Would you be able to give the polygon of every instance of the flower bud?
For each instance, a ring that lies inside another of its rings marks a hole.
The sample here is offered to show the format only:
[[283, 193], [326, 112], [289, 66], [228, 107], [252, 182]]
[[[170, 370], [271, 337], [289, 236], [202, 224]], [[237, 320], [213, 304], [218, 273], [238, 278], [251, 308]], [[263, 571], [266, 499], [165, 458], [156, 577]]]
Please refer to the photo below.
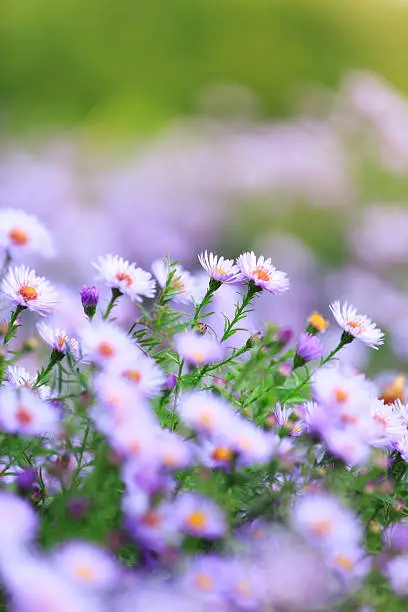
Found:
[[320, 340], [314, 335], [306, 333], [302, 333], [297, 344], [296, 349], [296, 354], [294, 360], [294, 369], [303, 365], [307, 362], [312, 361], [319, 358], [323, 355], [323, 346]]
[[405, 378], [403, 374], [399, 374], [392, 383], [387, 386], [383, 391], [381, 398], [386, 404], [391, 404], [398, 400], [404, 403], [405, 399]]
[[328, 328], [329, 323], [318, 311], [314, 311], [310, 316], [307, 322], [308, 324], [306, 330], [309, 334], [315, 335], [323, 332]]
[[94, 286], [86, 287], [84, 285], [80, 292], [81, 299], [82, 305], [84, 309], [85, 314], [91, 319], [93, 318], [96, 312], [96, 308], [99, 300], [99, 290]]

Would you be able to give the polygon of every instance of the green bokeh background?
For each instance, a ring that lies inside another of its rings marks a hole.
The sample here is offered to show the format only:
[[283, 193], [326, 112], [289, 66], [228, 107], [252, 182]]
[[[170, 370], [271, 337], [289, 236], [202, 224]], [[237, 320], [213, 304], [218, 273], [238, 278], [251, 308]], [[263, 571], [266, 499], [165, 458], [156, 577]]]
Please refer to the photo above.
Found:
[[344, 72], [350, 69], [370, 69], [383, 75], [404, 92], [408, 92], [408, 3], [401, 0], [0, 0], [0, 124], [3, 134], [22, 135], [75, 126], [86, 126], [90, 133], [108, 138], [153, 133], [173, 118], [196, 113], [198, 93], [213, 83], [240, 83], [250, 88], [260, 100], [265, 117], [290, 115], [304, 85], [319, 84], [335, 88]]

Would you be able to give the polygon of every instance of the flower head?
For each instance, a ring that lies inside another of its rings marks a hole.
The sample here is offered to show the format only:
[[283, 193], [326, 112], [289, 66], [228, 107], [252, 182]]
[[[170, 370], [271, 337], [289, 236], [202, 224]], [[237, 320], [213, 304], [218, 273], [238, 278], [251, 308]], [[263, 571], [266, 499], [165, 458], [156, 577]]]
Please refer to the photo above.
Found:
[[193, 493], [182, 493], [176, 499], [173, 505], [173, 511], [178, 520], [180, 530], [186, 534], [202, 538], [215, 539], [223, 536], [226, 530], [226, 525], [224, 516], [220, 509], [212, 500]]
[[134, 351], [135, 346], [123, 330], [112, 323], [108, 322], [99, 322], [96, 324], [86, 324], [80, 331], [81, 348], [85, 358], [98, 364], [106, 366], [106, 364], [122, 356], [127, 352]]
[[244, 279], [238, 267], [233, 260], [228, 259], [224, 259], [224, 257], [219, 257], [210, 252], [205, 251], [204, 253], [199, 253], [198, 258], [201, 265], [208, 274], [210, 278], [221, 283], [234, 284], [242, 283]]
[[56, 548], [53, 553], [53, 559], [56, 565], [68, 578], [72, 579], [85, 588], [104, 589], [112, 588], [117, 583], [119, 576], [119, 570], [114, 560], [108, 552], [95, 544], [89, 542], [75, 541], [69, 541]]
[[55, 290], [45, 278], [36, 275], [35, 270], [31, 270], [23, 264], [17, 267], [10, 268], [0, 287], [1, 292], [11, 299], [14, 304], [28, 309], [38, 313], [43, 316], [51, 314], [55, 309], [58, 299]]
[[51, 435], [56, 433], [58, 426], [59, 420], [57, 411], [48, 403], [43, 401], [37, 394], [30, 390], [22, 388], [18, 391], [6, 387], [0, 390], [0, 427], [10, 433], [16, 433], [29, 436], [36, 435]]
[[99, 290], [94, 286], [86, 287], [88, 286], [83, 286], [80, 292], [81, 302], [85, 313], [91, 320], [96, 313], [96, 309], [99, 299]]
[[329, 323], [318, 311], [314, 311], [308, 319], [308, 330], [311, 333], [323, 333], [328, 327]]
[[56, 352], [65, 354], [69, 350], [77, 360], [79, 356], [79, 348], [77, 339], [68, 336], [65, 331], [57, 328], [53, 328], [44, 322], [37, 323], [37, 329], [42, 339]]
[[8, 209], [0, 212], [0, 247], [7, 251], [13, 257], [29, 253], [33, 253], [48, 257], [54, 255], [54, 247], [51, 235], [42, 223], [38, 220], [36, 216], [28, 214], [22, 210]]
[[244, 278], [252, 282], [257, 286], [270, 292], [278, 295], [283, 293], [289, 289], [289, 281], [286, 274], [276, 269], [272, 264], [271, 259], [261, 256], [257, 258], [254, 252], [248, 252], [239, 256], [237, 260], [238, 267]]
[[312, 361], [319, 358], [323, 355], [323, 345], [318, 337], [307, 333], [302, 333], [299, 338], [296, 348], [296, 353], [302, 363], [297, 364], [302, 365], [307, 362]]
[[141, 302], [143, 297], [152, 298], [155, 293], [155, 282], [150, 273], [136, 267], [134, 263], [130, 263], [119, 256], [105, 255], [107, 256], [99, 257], [98, 262], [93, 264], [98, 271], [101, 279], [105, 282], [108, 287], [117, 289], [122, 293], [126, 295], [133, 301]]
[[209, 335], [201, 335], [191, 331], [177, 334], [174, 339], [176, 349], [180, 356], [187, 361], [187, 362], [196, 366], [200, 366], [216, 362], [221, 360], [223, 356], [223, 350], [221, 346], [215, 338]]
[[109, 373], [120, 377], [129, 382], [142, 396], [149, 397], [155, 397], [163, 387], [166, 381], [165, 374], [157, 364], [153, 358], [146, 356], [134, 345], [134, 349], [123, 353], [108, 366]]
[[383, 343], [384, 334], [367, 316], [358, 314], [357, 310], [346, 302], [342, 306], [339, 301], [336, 301], [329, 306], [334, 317], [339, 325], [349, 337], [358, 338], [370, 347], [376, 349]]
[[14, 389], [27, 388], [38, 394], [41, 399], [45, 400], [50, 399], [52, 393], [52, 389], [46, 385], [42, 385], [37, 388], [33, 389], [37, 378], [21, 366], [8, 366], [5, 373], [7, 381], [3, 385], [11, 387]]
[[151, 267], [152, 271], [161, 287], [163, 288], [167, 285], [170, 274], [172, 275], [169, 284], [169, 294], [174, 302], [185, 303], [191, 303], [196, 293], [196, 283], [192, 275], [179, 264], [171, 265], [168, 260], [160, 259], [154, 261]]

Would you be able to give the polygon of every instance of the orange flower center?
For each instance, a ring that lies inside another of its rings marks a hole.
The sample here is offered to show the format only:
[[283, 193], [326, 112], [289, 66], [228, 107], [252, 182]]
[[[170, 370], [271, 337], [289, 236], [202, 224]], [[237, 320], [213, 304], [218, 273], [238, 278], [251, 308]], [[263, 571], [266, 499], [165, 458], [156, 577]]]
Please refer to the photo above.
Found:
[[211, 413], [207, 412], [202, 412], [200, 416], [199, 417], [199, 423], [204, 427], [208, 429], [212, 428], [213, 423], [213, 419]]
[[214, 584], [214, 581], [212, 577], [208, 574], [201, 572], [202, 573], [197, 573], [195, 577], [195, 583], [197, 587], [201, 590], [205, 591], [209, 591], [213, 588]]
[[18, 422], [22, 425], [29, 425], [32, 421], [33, 420], [32, 415], [24, 406], [20, 406], [16, 413], [16, 418]]
[[184, 291], [185, 287], [183, 281], [180, 279], [174, 279], [172, 285], [173, 283], [173, 289], [175, 289], [180, 292]]
[[358, 421], [357, 417], [351, 414], [345, 413], [341, 415], [340, 420], [345, 424], [354, 424], [358, 422]]
[[223, 447], [216, 447], [211, 454], [211, 458], [216, 461], [227, 462], [231, 459], [232, 455], [232, 451], [230, 449]]
[[317, 535], [322, 537], [327, 535], [330, 533], [331, 529], [331, 524], [329, 520], [325, 519], [321, 519], [321, 520], [316, 522], [312, 527], [312, 531]]
[[104, 341], [99, 344], [99, 345], [97, 349], [98, 353], [102, 356], [105, 357], [110, 357], [114, 356], [115, 352], [114, 347], [113, 349], [112, 345], [105, 341]]
[[118, 272], [115, 276], [118, 281], [120, 282], [125, 281], [127, 286], [129, 287], [131, 286], [133, 282], [131, 276], [123, 272]]
[[194, 510], [196, 511], [191, 512], [189, 516], [187, 517], [186, 522], [189, 527], [196, 531], [202, 531], [206, 527], [207, 523], [207, 518], [204, 512], [198, 510]]
[[162, 461], [165, 466], [169, 468], [173, 468], [177, 467], [178, 463], [176, 455], [169, 453], [167, 453], [162, 456]]
[[204, 362], [205, 360], [205, 358], [203, 353], [197, 350], [193, 350], [195, 351], [192, 351], [191, 356], [194, 361], [199, 364]]
[[338, 554], [334, 559], [335, 563], [343, 569], [347, 570], [351, 570], [352, 569], [354, 564], [353, 564], [352, 560], [347, 556], [342, 554]]
[[23, 285], [18, 291], [18, 292], [22, 297], [25, 301], [29, 301], [34, 300], [38, 298], [38, 294], [37, 290], [33, 287], [28, 285]]
[[339, 388], [335, 388], [337, 389], [334, 389], [334, 396], [336, 401], [341, 404], [347, 402], [349, 398], [349, 393], [343, 389]]
[[93, 581], [94, 577], [94, 573], [92, 568], [88, 565], [84, 564], [81, 564], [76, 567], [75, 572], [76, 576], [80, 579], [85, 582], [89, 582]]
[[261, 268], [256, 268], [253, 272], [253, 276], [259, 281], [269, 282], [270, 278], [270, 273], [266, 268], [260, 267]]
[[252, 594], [252, 587], [250, 583], [246, 580], [242, 579], [243, 580], [239, 580], [236, 584], [236, 590], [237, 594], [243, 597], [250, 597]]
[[124, 375], [125, 378], [132, 381], [136, 383], [140, 383], [141, 379], [141, 376], [140, 371], [136, 370], [126, 370], [123, 375]]
[[57, 341], [57, 345], [60, 350], [63, 348], [66, 341], [66, 336], [65, 336], [61, 334], [61, 335], [58, 336]]
[[350, 328], [356, 333], [362, 333], [365, 329], [364, 322], [360, 319], [353, 319], [355, 320], [351, 320], [347, 321], [346, 326]]
[[13, 228], [8, 232], [8, 236], [12, 243], [17, 246], [23, 246], [27, 244], [29, 240], [29, 238], [26, 232], [20, 228], [16, 227], [17, 228]]

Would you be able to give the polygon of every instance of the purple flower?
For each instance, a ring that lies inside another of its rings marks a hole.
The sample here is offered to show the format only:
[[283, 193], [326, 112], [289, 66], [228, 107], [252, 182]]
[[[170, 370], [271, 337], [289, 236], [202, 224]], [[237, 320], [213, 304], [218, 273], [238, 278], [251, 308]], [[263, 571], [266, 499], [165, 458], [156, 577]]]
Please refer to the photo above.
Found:
[[84, 286], [83, 287], [80, 292], [81, 300], [85, 313], [91, 320], [95, 314], [97, 305], [99, 300], [99, 291], [97, 287], [93, 286], [88, 287]]
[[224, 515], [217, 505], [212, 500], [197, 494], [188, 492], [179, 495], [175, 501], [173, 507], [174, 516], [177, 517], [180, 531], [192, 536], [209, 539], [214, 539], [222, 537], [226, 530], [226, 524]]
[[317, 359], [323, 355], [323, 346], [321, 342], [317, 336], [314, 336], [305, 332], [300, 335], [296, 348], [296, 353], [294, 361], [294, 367], [298, 367], [302, 365], [307, 362]]
[[35, 469], [27, 468], [18, 474], [17, 479], [17, 485], [20, 491], [27, 491], [31, 490], [37, 478], [37, 473]]

